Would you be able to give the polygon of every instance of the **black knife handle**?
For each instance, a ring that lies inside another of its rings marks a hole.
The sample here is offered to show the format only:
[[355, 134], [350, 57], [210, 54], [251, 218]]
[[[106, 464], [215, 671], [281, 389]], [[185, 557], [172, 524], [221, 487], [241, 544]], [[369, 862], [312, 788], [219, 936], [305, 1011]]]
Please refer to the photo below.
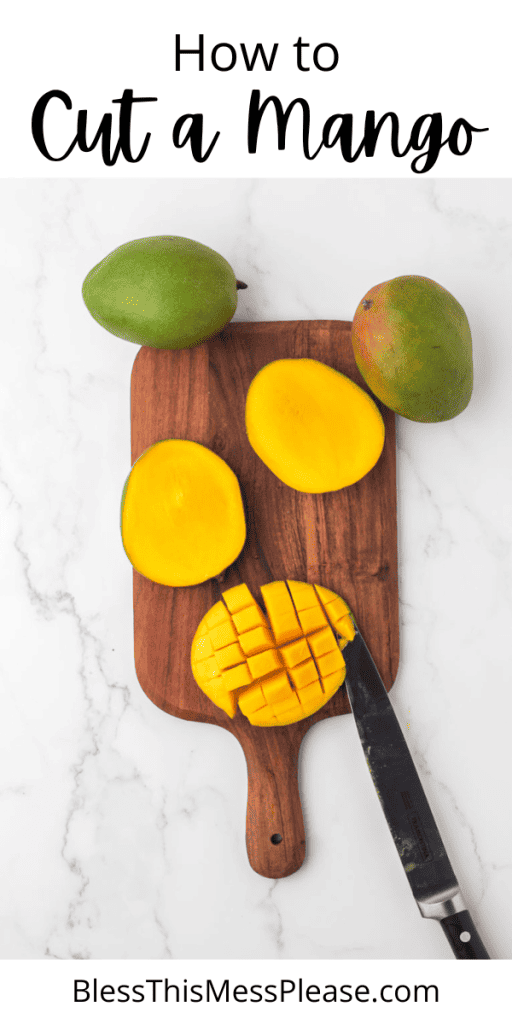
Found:
[[470, 914], [466, 909], [442, 919], [440, 922], [454, 954], [457, 959], [480, 960], [490, 958], [479, 936]]

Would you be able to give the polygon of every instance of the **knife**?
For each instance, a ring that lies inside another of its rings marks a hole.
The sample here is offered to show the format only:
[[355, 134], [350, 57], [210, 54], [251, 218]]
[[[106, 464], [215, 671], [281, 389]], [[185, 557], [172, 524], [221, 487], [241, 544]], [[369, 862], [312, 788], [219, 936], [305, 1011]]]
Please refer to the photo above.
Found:
[[345, 683], [353, 714], [372, 779], [408, 881], [422, 917], [439, 920], [456, 959], [490, 959], [465, 904], [455, 875], [400, 726], [379, 673], [356, 623], [354, 640], [347, 642], [339, 633], [347, 669]]

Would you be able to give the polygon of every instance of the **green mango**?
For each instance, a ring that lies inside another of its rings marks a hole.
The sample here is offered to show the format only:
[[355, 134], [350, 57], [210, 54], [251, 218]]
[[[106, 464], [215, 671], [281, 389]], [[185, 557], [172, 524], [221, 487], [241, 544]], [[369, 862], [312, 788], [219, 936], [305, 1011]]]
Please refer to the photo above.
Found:
[[180, 349], [195, 346], [220, 331], [231, 319], [237, 307], [237, 282], [233, 270], [225, 259], [209, 247], [185, 237], [163, 235], [137, 239], [120, 246], [108, 255], [90, 271], [83, 283], [82, 293], [87, 308], [96, 321], [113, 334], [137, 344], [167, 349]]
[[473, 384], [472, 339], [467, 318], [462, 307], [448, 291], [429, 278], [411, 275], [398, 277], [378, 285], [369, 290], [357, 307], [352, 326], [351, 339], [357, 366], [366, 383], [383, 404], [404, 417], [418, 422], [436, 422], [451, 419], [463, 411], [470, 400]]

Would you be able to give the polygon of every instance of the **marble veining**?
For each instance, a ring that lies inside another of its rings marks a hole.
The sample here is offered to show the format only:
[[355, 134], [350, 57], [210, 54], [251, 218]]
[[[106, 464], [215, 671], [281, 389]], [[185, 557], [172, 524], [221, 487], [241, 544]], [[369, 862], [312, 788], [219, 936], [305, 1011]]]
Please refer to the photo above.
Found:
[[392, 698], [471, 912], [493, 957], [509, 959], [512, 952], [512, 834], [508, 794], [511, 699], [509, 641], [512, 600], [511, 352], [509, 305], [512, 265], [512, 183], [504, 180], [62, 180], [0, 181], [0, 292], [3, 323], [0, 389], [0, 535], [1, 555], [0, 752], [1, 864], [0, 955], [3, 959], [216, 959], [451, 959], [450, 951], [438, 924], [420, 919], [369, 778], [351, 718], [321, 722], [306, 736], [300, 758], [300, 778], [308, 847], [305, 865], [291, 877], [271, 882], [251, 872], [245, 850], [246, 773], [241, 749], [224, 730], [167, 717], [145, 698], [134, 672], [131, 573], [118, 536], [119, 499], [130, 464], [129, 383], [136, 347], [110, 335], [91, 319], [81, 300], [81, 282], [90, 268], [117, 245], [143, 235], [170, 233], [195, 237], [223, 253], [249, 287], [240, 294], [236, 320], [349, 319], [368, 287], [403, 272], [430, 275], [454, 293], [466, 310], [474, 335], [475, 391], [468, 409], [453, 422], [428, 425], [397, 421], [401, 660]]

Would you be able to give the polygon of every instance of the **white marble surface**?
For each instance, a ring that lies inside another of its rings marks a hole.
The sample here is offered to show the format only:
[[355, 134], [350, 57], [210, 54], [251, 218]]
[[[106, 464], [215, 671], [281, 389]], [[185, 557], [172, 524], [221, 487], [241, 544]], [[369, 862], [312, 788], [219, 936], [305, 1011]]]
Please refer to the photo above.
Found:
[[299, 776], [309, 845], [306, 863], [294, 876], [274, 882], [252, 873], [246, 858], [244, 833], [246, 778], [243, 756], [236, 742], [222, 729], [167, 717], [147, 700], [137, 682], [133, 661], [131, 568], [122, 550], [118, 525], [120, 492], [129, 467], [129, 381], [136, 348], [107, 333], [92, 320], [81, 301], [81, 281], [91, 266], [119, 244], [147, 234], [176, 233], [196, 238], [220, 251], [250, 287], [241, 294], [236, 320], [350, 318], [368, 286], [402, 273], [431, 275], [455, 294], [466, 310], [473, 330], [476, 380], [472, 403], [458, 419], [434, 426], [398, 421], [398, 483], [402, 662], [392, 696], [470, 908], [493, 958], [512, 955], [512, 835], [510, 811], [512, 447], [512, 181], [172, 181], [80, 180], [0, 182], [2, 357], [0, 388], [1, 611], [0, 700], [0, 954], [1, 958], [158, 958], [451, 959], [440, 925], [422, 920], [413, 901], [368, 775], [350, 716], [319, 723], [303, 744]]

